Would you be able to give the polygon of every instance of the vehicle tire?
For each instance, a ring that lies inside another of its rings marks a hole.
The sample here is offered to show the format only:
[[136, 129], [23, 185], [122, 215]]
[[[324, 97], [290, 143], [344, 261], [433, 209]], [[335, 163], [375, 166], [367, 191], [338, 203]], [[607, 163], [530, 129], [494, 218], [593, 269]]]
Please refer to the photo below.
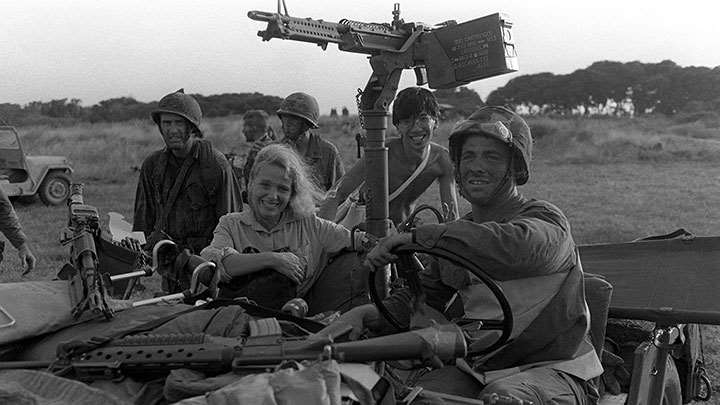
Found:
[[49, 172], [39, 187], [38, 193], [41, 200], [45, 205], [59, 205], [65, 203], [70, 194], [70, 190], [71, 178], [65, 173], [57, 171], [55, 172]]

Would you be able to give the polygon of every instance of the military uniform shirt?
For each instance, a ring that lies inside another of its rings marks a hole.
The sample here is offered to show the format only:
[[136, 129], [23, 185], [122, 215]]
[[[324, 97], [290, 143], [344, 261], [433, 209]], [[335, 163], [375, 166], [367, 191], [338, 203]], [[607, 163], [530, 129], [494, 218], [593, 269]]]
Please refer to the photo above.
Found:
[[[338, 180], [346, 173], [338, 151], [335, 145], [319, 136], [311, 132], [309, 135], [307, 149], [303, 157], [306, 164], [310, 166], [312, 172], [314, 183], [324, 191], [329, 190], [334, 184]], [[256, 140], [248, 156], [244, 169], [248, 181], [257, 153], [263, 147], [277, 141], [265, 140]], [[279, 142], [292, 146], [292, 142], [286, 138]]]
[[[187, 158], [193, 160], [183, 179], [177, 179], [185, 160], [177, 158], [165, 149], [152, 154], [143, 162], [136, 194], [133, 230], [142, 231], [148, 236], [154, 231], [164, 231], [176, 242], [196, 254], [212, 240], [212, 233], [220, 217], [229, 212], [242, 210], [240, 188], [225, 157], [204, 140], [197, 140]], [[181, 181], [182, 185], [176, 199], [170, 207], [166, 207], [174, 181]]]
[[304, 156], [305, 162], [311, 167], [313, 176], [318, 186], [324, 191], [329, 190], [334, 184], [338, 180], [346, 173], [338, 151], [335, 145], [316, 134], [310, 133], [309, 135], [307, 149]]
[[[488, 358], [469, 360], [476, 370], [483, 371], [513, 368], [542, 364], [586, 380], [603, 373], [599, 360], [587, 337], [589, 317], [584, 294], [583, 273], [567, 219], [557, 207], [545, 201], [529, 200], [519, 197], [504, 206], [504, 213], [493, 221], [475, 223], [469, 215], [460, 220], [436, 225], [427, 225], [416, 228], [415, 239], [418, 244], [428, 248], [437, 247], [446, 249], [476, 264], [489, 276], [500, 283], [513, 310], [515, 322], [511, 341]], [[428, 304], [442, 312], [447, 311], [454, 296], [464, 304], [459, 313], [449, 314], [451, 318], [462, 317], [492, 319], [499, 315], [499, 308], [494, 298], [486, 298], [489, 292], [476, 277], [466, 270], [445, 261], [435, 261], [421, 276]], [[386, 304], [396, 318], [407, 324], [411, 310], [409, 291], [403, 290], [386, 299]]]

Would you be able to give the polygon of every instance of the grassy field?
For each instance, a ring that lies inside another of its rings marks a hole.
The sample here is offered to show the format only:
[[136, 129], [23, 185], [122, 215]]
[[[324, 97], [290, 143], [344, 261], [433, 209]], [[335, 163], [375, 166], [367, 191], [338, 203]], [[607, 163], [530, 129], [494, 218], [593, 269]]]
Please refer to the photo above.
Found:
[[[684, 228], [698, 236], [720, 236], [718, 211], [712, 208], [720, 199], [720, 121], [715, 114], [694, 117], [618, 119], [563, 119], [541, 118], [529, 119], [536, 137], [535, 159], [529, 184], [520, 189], [526, 196], [547, 199], [560, 207], [570, 219], [576, 241], [581, 244], [625, 241]], [[155, 127], [149, 121], [120, 124], [90, 124], [67, 128], [33, 127], [19, 128], [28, 154], [66, 154], [74, 164], [76, 181], [85, 183], [85, 202], [97, 206], [102, 215], [115, 210], [131, 218], [138, 167], [149, 152], [163, 146]], [[8, 246], [1, 266], [0, 281], [14, 281], [52, 278], [66, 260], [68, 248], [58, 245], [59, 235], [67, 220], [66, 207], [45, 207], [37, 201], [16, 201], [15, 206], [39, 260], [38, 269], [26, 278], [20, 278], [14, 249]], [[237, 117], [207, 120], [204, 125], [207, 136], [219, 150], [242, 152], [241, 120]], [[320, 133], [336, 143], [348, 165], [355, 161], [354, 134], [342, 134], [340, 122], [325, 118]], [[704, 333], [710, 373], [716, 389], [720, 389], [720, 335], [717, 328], [705, 327]], [[452, 122], [441, 125], [437, 141], [445, 145]], [[429, 203], [436, 203], [439, 197], [435, 186], [423, 199]], [[463, 202], [463, 211], [467, 211], [468, 204]]]

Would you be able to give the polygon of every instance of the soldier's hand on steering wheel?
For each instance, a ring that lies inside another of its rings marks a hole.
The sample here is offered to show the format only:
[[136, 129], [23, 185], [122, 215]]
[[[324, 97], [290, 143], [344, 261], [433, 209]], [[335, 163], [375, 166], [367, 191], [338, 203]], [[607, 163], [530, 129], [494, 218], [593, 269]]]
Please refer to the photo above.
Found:
[[397, 260], [397, 255], [393, 254], [392, 250], [396, 247], [404, 244], [408, 244], [412, 242], [412, 234], [408, 233], [399, 233], [390, 235], [380, 239], [373, 249], [367, 254], [366, 260], [367, 264], [376, 267], [381, 267], [389, 263]]

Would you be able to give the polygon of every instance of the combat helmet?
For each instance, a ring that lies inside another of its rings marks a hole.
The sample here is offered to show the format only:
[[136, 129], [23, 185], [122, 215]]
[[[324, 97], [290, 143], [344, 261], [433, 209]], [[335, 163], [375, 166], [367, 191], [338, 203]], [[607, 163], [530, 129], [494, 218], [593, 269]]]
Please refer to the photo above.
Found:
[[278, 116], [285, 114], [295, 116], [304, 119], [310, 124], [312, 128], [318, 128], [319, 110], [319, 106], [317, 100], [311, 95], [301, 92], [297, 92], [291, 94], [284, 99], [277, 111]]
[[198, 102], [191, 96], [184, 93], [184, 89], [182, 88], [174, 92], [166, 95], [159, 101], [157, 109], [151, 111], [151, 116], [154, 122], [160, 127], [160, 115], [163, 113], [169, 113], [176, 114], [188, 120], [194, 127], [199, 137], [202, 137], [202, 133], [199, 127], [202, 116], [202, 111]]
[[459, 160], [462, 147], [468, 135], [481, 134], [495, 138], [508, 145], [513, 155], [515, 178], [517, 185], [523, 185], [528, 181], [530, 164], [532, 157], [532, 135], [529, 127], [522, 117], [508, 108], [500, 106], [485, 106], [477, 110], [466, 119], [457, 123], [451, 132], [449, 139], [449, 147], [451, 158], [457, 166]]

